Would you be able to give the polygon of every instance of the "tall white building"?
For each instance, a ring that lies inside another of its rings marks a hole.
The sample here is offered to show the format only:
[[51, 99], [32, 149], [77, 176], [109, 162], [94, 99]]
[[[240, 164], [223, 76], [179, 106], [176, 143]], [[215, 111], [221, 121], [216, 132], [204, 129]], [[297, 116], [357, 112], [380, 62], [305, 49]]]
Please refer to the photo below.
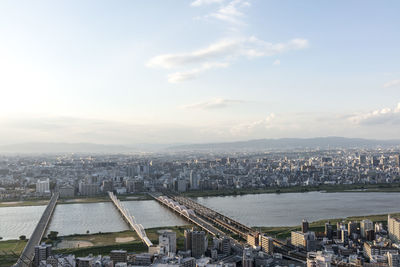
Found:
[[48, 177], [47, 179], [41, 180], [43, 179], [39, 179], [36, 184], [36, 192], [40, 194], [46, 194], [50, 193], [50, 185]]
[[367, 237], [366, 236], [366, 232], [370, 230], [373, 230], [374, 229], [373, 222], [371, 220], [365, 219], [360, 222], [360, 233], [363, 238]]
[[400, 218], [395, 218], [390, 215], [388, 215], [388, 226], [389, 238], [394, 242], [400, 242]]
[[175, 253], [176, 253], [176, 232], [172, 231], [164, 230], [159, 237], [159, 244], [160, 248], [164, 248], [166, 253], [170, 252]]

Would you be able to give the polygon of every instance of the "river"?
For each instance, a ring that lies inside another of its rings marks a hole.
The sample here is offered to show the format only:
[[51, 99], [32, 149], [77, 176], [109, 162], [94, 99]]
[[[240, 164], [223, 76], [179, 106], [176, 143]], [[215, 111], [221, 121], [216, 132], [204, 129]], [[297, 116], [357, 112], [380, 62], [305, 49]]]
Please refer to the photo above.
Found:
[[[217, 197], [206, 197], [194, 198], [200, 203], [235, 219], [249, 226], [290, 226], [299, 224], [303, 218], [312, 221], [323, 219], [336, 218], [358, 215], [367, 215], [400, 212], [400, 193], [367, 193], [363, 192], [333, 193], [310, 192], [308, 193], [265, 194]], [[110, 232], [128, 230], [127, 226], [111, 202], [93, 203], [62, 204], [57, 206], [48, 230], [58, 231], [60, 235], [81, 234], [85, 233]], [[0, 207], [0, 235], [4, 240], [17, 238], [21, 235], [30, 236], [45, 206], [31, 206], [27, 207]], [[183, 219], [153, 200], [143, 201], [124, 201], [123, 203], [141, 224], [146, 228], [180, 225], [188, 224]]]

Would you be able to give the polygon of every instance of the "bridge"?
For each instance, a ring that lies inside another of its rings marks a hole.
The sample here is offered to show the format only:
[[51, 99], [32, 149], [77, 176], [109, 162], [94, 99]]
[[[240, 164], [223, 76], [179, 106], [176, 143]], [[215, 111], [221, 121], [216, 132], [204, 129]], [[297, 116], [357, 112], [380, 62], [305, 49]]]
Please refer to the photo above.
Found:
[[145, 231], [142, 225], [137, 223], [136, 222], [135, 218], [129, 212], [112, 192], [108, 192], [108, 194], [110, 198], [122, 216], [123, 218], [127, 223], [138, 235], [145, 244], [149, 247], [153, 246], [152, 242], [151, 242], [147, 236]]
[[157, 201], [161, 204], [172, 210], [180, 215], [190, 222], [198, 226], [205, 231], [214, 236], [220, 236], [225, 235], [225, 233], [221, 231], [208, 222], [197, 216], [195, 212], [191, 209], [189, 209], [183, 205], [166, 196], [161, 196], [163, 195], [158, 196], [150, 193], [149, 195], [151, 196]]
[[[161, 200], [155, 199], [160, 202], [160, 200], [166, 202], [165, 200], [167, 197], [172, 204], [164, 203], [161, 204], [167, 205], [172, 209], [179, 213], [183, 214], [180, 212], [178, 207], [183, 207], [191, 213], [195, 215], [197, 219], [202, 221], [216, 229], [225, 236], [225, 233], [217, 229], [219, 228], [228, 231], [246, 240], [249, 235], [258, 237], [259, 233], [253, 229], [237, 221], [222, 214], [196, 202], [188, 198], [181, 196], [173, 195], [169, 193], [165, 193], [168, 197], [163, 196], [157, 197]], [[307, 257], [306, 253], [298, 252], [294, 246], [287, 244], [277, 239], [273, 238], [273, 242], [275, 251], [281, 253], [286, 258], [304, 263]]]
[[15, 265], [17, 267], [21, 267], [30, 266], [30, 265], [34, 258], [34, 252], [35, 246], [39, 245], [41, 240], [43, 237], [50, 221], [54, 211], [57, 201], [59, 197], [59, 193], [55, 192], [52, 196], [39, 221], [35, 228], [24, 249]]

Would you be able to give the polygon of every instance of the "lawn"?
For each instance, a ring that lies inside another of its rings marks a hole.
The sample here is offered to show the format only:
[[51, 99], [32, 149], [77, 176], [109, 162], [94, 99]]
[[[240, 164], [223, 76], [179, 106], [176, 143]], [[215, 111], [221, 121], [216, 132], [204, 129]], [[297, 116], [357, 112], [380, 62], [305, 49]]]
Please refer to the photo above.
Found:
[[[123, 249], [129, 252], [134, 252], [138, 253], [143, 252], [147, 252], [148, 250], [147, 246], [141, 241], [135, 232], [131, 231], [121, 231], [123, 232], [107, 233], [102, 233], [79, 235], [75, 235], [60, 237], [60, 239], [68, 241], [86, 241], [90, 242], [94, 245], [90, 247], [59, 249], [54, 250], [55, 253], [72, 254], [76, 256], [85, 256], [89, 254], [98, 255], [96, 254], [108, 255], [111, 250], [118, 249]], [[177, 248], [182, 250], [184, 242], [184, 230], [192, 227], [189, 225], [187, 226], [161, 227], [146, 229], [147, 235], [154, 245], [158, 245], [159, 230], [168, 229], [175, 231], [177, 234]], [[117, 243], [116, 238], [128, 238], [133, 236], [135, 240], [122, 243]]]
[[18, 257], [18, 256], [15, 255], [20, 255], [25, 246], [27, 242], [27, 240], [23, 241], [17, 240], [9, 240], [5, 241], [0, 241], [0, 267], [7, 267], [11, 266], [17, 261]]

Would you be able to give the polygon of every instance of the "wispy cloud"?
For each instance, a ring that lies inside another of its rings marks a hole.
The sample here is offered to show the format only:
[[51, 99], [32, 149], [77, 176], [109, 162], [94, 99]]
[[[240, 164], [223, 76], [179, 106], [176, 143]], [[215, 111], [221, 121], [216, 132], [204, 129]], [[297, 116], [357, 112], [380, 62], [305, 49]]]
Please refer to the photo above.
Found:
[[393, 87], [398, 86], [400, 86], [400, 80], [394, 80], [387, 82], [382, 86], [385, 88]]
[[151, 58], [147, 64], [147, 66], [152, 67], [159, 67], [169, 69], [186, 65], [190, 65], [208, 62], [235, 54], [239, 47], [240, 42], [237, 40], [221, 40], [204, 48], [192, 51], [187, 53], [165, 54], [161, 55]]
[[227, 4], [220, 6], [218, 10], [206, 16], [206, 17], [210, 17], [229, 23], [233, 24], [238, 25], [244, 24], [243, 19], [245, 15], [244, 14], [241, 10], [241, 8], [246, 7], [251, 5], [248, 1], [240, 0], [232, 0], [234, 1], [229, 1]]
[[179, 82], [196, 78], [198, 74], [207, 70], [215, 68], [226, 67], [230, 65], [233, 60], [243, 57], [248, 59], [272, 56], [292, 50], [298, 50], [307, 48], [309, 44], [308, 40], [299, 38], [291, 40], [285, 43], [272, 43], [261, 40], [255, 37], [248, 37], [250, 38], [234, 39], [224, 39], [216, 42], [204, 48], [185, 53], [165, 54], [154, 57], [149, 60], [147, 64], [148, 67], [157, 67], [167, 69], [171, 69], [180, 67], [199, 66], [189, 70], [181, 71], [174, 73], [168, 75], [168, 82]]
[[192, 6], [196, 7], [205, 5], [214, 4], [219, 4], [224, 2], [226, 0], [196, 0], [192, 2], [191, 5]]
[[228, 99], [220, 98], [216, 98], [206, 101], [182, 106], [182, 108], [187, 109], [199, 109], [203, 110], [216, 109], [226, 108], [235, 105], [243, 103], [245, 103], [245, 101], [241, 100]]
[[228, 66], [230, 64], [226, 63], [221, 63], [215, 62], [217, 63], [203, 63], [201, 67], [193, 69], [187, 71], [179, 72], [168, 74], [168, 81], [171, 83], [176, 83], [197, 78], [198, 75], [203, 72], [210, 69], [217, 68], [223, 68]]
[[274, 120], [276, 119], [276, 115], [274, 113], [270, 113], [263, 119], [250, 122], [246, 123], [242, 123], [238, 125], [233, 126], [230, 130], [230, 133], [235, 136], [242, 135], [248, 135], [254, 132], [264, 131], [273, 127], [274, 127]]
[[400, 124], [400, 103], [398, 103], [398, 105], [394, 108], [388, 108], [388, 107], [372, 111], [373, 112], [362, 113], [358, 113], [351, 116], [348, 119], [352, 122], [356, 124], [365, 125], [391, 124]]

